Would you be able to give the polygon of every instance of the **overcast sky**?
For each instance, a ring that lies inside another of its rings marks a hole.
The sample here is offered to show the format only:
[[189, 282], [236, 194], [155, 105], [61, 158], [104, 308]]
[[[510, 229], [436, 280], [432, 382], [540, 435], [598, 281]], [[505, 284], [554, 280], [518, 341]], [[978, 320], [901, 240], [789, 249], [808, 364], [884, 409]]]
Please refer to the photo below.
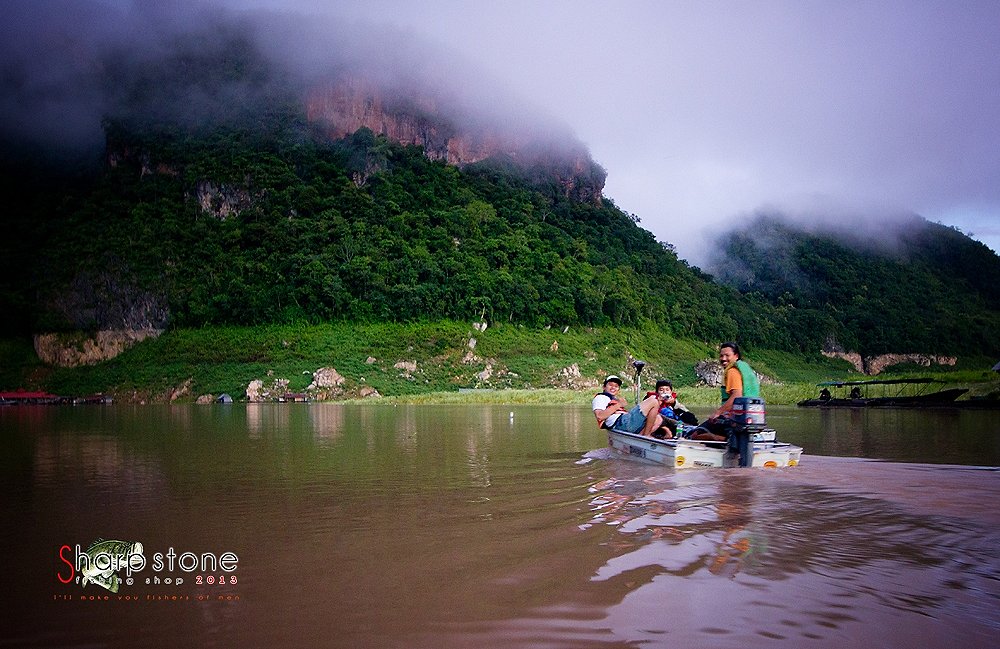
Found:
[[[344, 2], [309, 0], [215, 0], [234, 8], [334, 15], [354, 21], [379, 23], [443, 47], [566, 123], [609, 173], [604, 194], [662, 240], [673, 243], [681, 256], [700, 266], [706, 259], [708, 236], [759, 209], [778, 209], [795, 216], [835, 218], [863, 215], [869, 222], [909, 212], [962, 229], [998, 251], [1000, 243], [1000, 0], [817, 1], [799, 0], [712, 1], [468, 0], [371, 0]], [[190, 0], [163, 0], [155, 5], [185, 11]], [[129, 0], [105, 0], [122, 7]]]
[[796, 214], [862, 214], [871, 219], [907, 211], [959, 228], [1000, 251], [1000, 0], [815, 1], [801, 0], [703, 1], [534, 0], [530, 1], [417, 1], [369, 0], [342, 4], [304, 0], [260, 0], [262, 6], [341, 12], [355, 17], [394, 24], [461, 53], [540, 106], [565, 120], [608, 172], [605, 194], [624, 210], [636, 214], [659, 239], [673, 242], [682, 256], [697, 263], [704, 259], [705, 233], [757, 209], [775, 207]]

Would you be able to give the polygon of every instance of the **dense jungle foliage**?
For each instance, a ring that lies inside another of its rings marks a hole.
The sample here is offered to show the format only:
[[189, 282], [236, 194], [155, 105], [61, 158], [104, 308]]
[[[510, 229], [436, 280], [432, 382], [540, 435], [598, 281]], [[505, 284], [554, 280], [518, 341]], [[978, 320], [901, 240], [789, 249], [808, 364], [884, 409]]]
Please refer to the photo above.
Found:
[[[107, 124], [109, 164], [96, 178], [57, 190], [35, 192], [22, 206], [20, 228], [48, 234], [15, 242], [10, 252], [21, 267], [15, 282], [6, 274], [5, 303], [33, 314], [18, 324], [38, 330], [83, 329], [144, 325], [184, 327], [345, 320], [359, 321], [480, 318], [536, 326], [658, 323], [675, 335], [708, 340], [732, 336], [774, 347], [787, 347], [782, 326], [766, 306], [742, 297], [688, 265], [607, 199], [599, 206], [565, 199], [557, 186], [529, 185], [510, 164], [481, 164], [463, 170], [427, 159], [420, 148], [400, 146], [363, 129], [341, 142], [323, 141], [293, 114], [272, 116], [266, 128], [224, 129], [197, 138], [181, 129], [137, 132], [118, 124]], [[24, 251], [28, 240], [40, 240], [38, 250]]]
[[688, 264], [608, 199], [599, 206], [568, 199], [558, 182], [545, 183], [534, 169], [530, 180], [509, 161], [493, 161], [461, 169], [427, 159], [419, 147], [403, 147], [364, 129], [336, 143], [313, 133], [300, 115], [290, 109], [272, 113], [254, 124], [199, 132], [179, 127], [151, 129], [107, 122], [107, 159], [98, 173], [56, 181], [42, 173], [9, 168], [4, 183], [13, 209], [4, 243], [0, 292], [4, 333], [151, 326], [188, 327], [331, 321], [415, 321], [482, 318], [534, 327], [658, 325], [673, 336], [706, 341], [734, 338], [756, 348], [813, 352], [831, 342], [864, 354], [902, 352], [998, 354], [1000, 262], [994, 253], [958, 232], [920, 220], [901, 253], [860, 249], [766, 219], [730, 237], [720, 283]]
[[761, 215], [742, 231], [729, 234], [717, 272], [721, 281], [772, 304], [780, 311], [799, 313], [799, 320], [818, 331], [830, 332], [828, 342], [867, 355], [895, 352], [915, 352], [996, 356], [1000, 348], [1000, 258], [992, 250], [957, 230], [916, 217], [880, 224], [878, 233], [871, 230], [809, 233], [774, 216]]
[[895, 249], [804, 232], [774, 219], [745, 224], [729, 238], [717, 281], [678, 258], [670, 244], [659, 241], [607, 198], [600, 204], [569, 199], [573, 192], [542, 167], [525, 168], [505, 159], [460, 168], [429, 160], [418, 147], [403, 147], [364, 129], [336, 143], [313, 131], [303, 115], [303, 82], [296, 72], [269, 59], [238, 26], [206, 24], [204, 33], [177, 37], [148, 52], [110, 51], [99, 67], [106, 146], [101, 154], [67, 141], [57, 154], [29, 136], [0, 140], [0, 203], [4, 208], [0, 255], [0, 337], [24, 341], [31, 332], [157, 327], [183, 328], [338, 323], [465, 321], [477, 319], [528, 327], [611, 326], [704, 342], [735, 338], [750, 348], [814, 353], [827, 343], [866, 354], [896, 351], [1000, 356], [1000, 260], [992, 251], [956, 231], [917, 219]]

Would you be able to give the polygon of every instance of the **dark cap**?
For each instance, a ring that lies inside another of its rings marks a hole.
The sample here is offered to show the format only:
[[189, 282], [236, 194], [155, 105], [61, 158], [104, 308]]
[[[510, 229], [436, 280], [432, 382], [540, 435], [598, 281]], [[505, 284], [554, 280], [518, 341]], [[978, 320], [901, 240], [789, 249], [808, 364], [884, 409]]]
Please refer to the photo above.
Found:
[[659, 390], [659, 388], [664, 386], [672, 388], [672, 382], [667, 379], [661, 379], [656, 382], [655, 389]]

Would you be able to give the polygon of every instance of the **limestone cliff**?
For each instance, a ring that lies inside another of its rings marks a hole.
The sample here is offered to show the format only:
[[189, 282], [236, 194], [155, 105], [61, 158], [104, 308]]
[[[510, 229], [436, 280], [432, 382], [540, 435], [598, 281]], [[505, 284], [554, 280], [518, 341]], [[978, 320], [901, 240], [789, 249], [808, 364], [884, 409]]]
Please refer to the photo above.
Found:
[[951, 356], [924, 354], [886, 354], [863, 357], [857, 352], [828, 351], [823, 349], [822, 354], [830, 358], [840, 358], [849, 362], [859, 371], [867, 375], [878, 375], [887, 367], [898, 364], [905, 363], [917, 364], [928, 368], [933, 364], [951, 366], [956, 364], [958, 358]]
[[421, 146], [429, 158], [461, 166], [493, 159], [510, 161], [533, 181], [557, 183], [565, 196], [599, 205], [606, 176], [604, 169], [594, 162], [583, 145], [564, 136], [541, 133], [537, 130], [520, 129], [483, 118], [459, 118], [452, 105], [430, 93], [387, 91], [367, 80], [357, 77], [345, 77], [315, 85], [308, 91], [305, 102], [308, 120], [319, 127], [332, 139], [344, 138], [363, 127], [405, 145]]
[[49, 365], [60, 367], [77, 367], [85, 365], [93, 365], [113, 358], [142, 340], [158, 337], [163, 331], [159, 329], [100, 330], [91, 335], [80, 332], [63, 334], [52, 333], [38, 334], [34, 335], [34, 346], [39, 359]]

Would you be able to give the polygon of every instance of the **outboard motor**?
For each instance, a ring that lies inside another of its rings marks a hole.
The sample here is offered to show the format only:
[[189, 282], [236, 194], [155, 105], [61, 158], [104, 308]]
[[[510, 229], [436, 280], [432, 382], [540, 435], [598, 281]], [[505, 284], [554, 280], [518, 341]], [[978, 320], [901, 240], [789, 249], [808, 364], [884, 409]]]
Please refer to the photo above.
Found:
[[739, 397], [734, 400], [728, 434], [728, 445], [731, 450], [740, 453], [739, 467], [751, 467], [753, 460], [753, 451], [752, 436], [764, 429], [766, 420], [766, 411], [764, 399], [752, 397]]

